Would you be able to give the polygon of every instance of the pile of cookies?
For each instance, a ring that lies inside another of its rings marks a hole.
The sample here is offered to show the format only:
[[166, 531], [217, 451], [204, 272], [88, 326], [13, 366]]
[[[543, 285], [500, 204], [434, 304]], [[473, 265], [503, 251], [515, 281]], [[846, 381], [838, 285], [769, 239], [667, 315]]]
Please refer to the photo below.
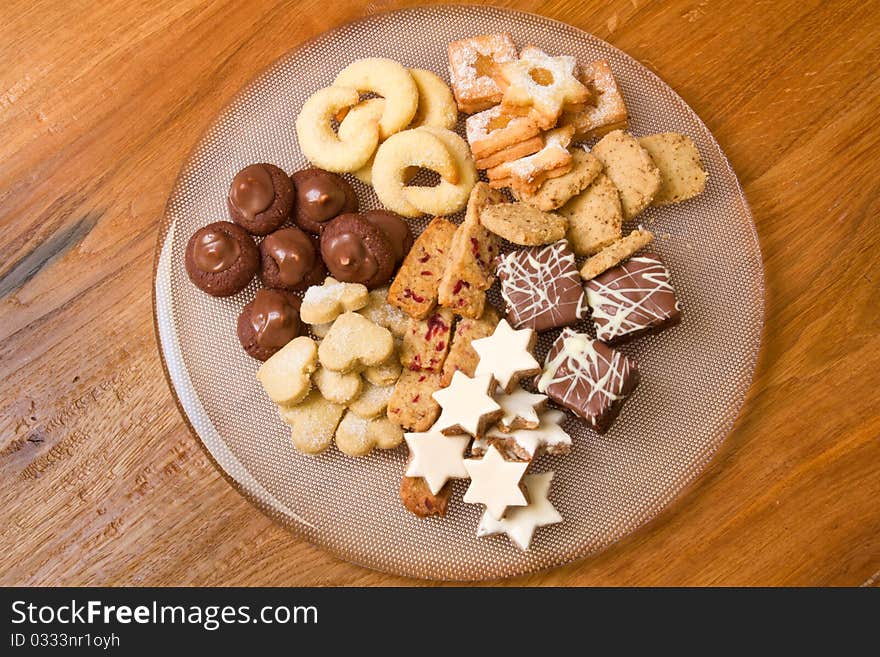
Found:
[[303, 336], [296, 338], [262, 364], [256, 374], [266, 393], [278, 406], [280, 417], [290, 426], [293, 445], [305, 454], [318, 454], [327, 449], [334, 440], [338, 449], [349, 456], [364, 456], [374, 448], [391, 449], [404, 440], [401, 427], [386, 416], [388, 400], [401, 373], [396, 338], [402, 337], [406, 320], [385, 303], [386, 288], [369, 291], [363, 284], [342, 282], [327, 277], [322, 285], [310, 287], [304, 295], [301, 306], [301, 319], [318, 339]]
[[[466, 144], [453, 130], [458, 114], [451, 90], [439, 76], [424, 69], [409, 69], [397, 62], [384, 58], [366, 58], [351, 63], [336, 76], [332, 86], [318, 90], [305, 102], [296, 122], [297, 135], [302, 153], [313, 163], [329, 171], [351, 173], [364, 183], [373, 186], [384, 207], [406, 217], [452, 214], [462, 209], [477, 178], [477, 173]], [[432, 171], [441, 179], [436, 186], [408, 185], [420, 168]], [[376, 94], [381, 97], [362, 98], [362, 94]]]
[[[316, 166], [288, 175], [273, 164], [250, 165], [234, 176], [227, 199], [232, 222], [215, 222], [195, 232], [186, 249], [186, 266], [193, 282], [212, 296], [240, 293], [258, 273], [264, 286], [244, 307], [238, 321], [238, 336], [246, 352], [263, 362], [256, 375], [290, 429], [294, 446], [305, 454], [319, 454], [334, 444], [345, 455], [358, 456], [408, 443], [409, 458], [399, 491], [404, 506], [419, 517], [446, 515], [454, 479], [470, 479], [463, 501], [485, 506], [477, 535], [504, 534], [526, 550], [536, 528], [563, 520], [548, 499], [553, 472], [531, 472], [539, 456], [568, 454], [573, 442], [563, 427], [569, 411], [601, 434], [607, 431], [639, 383], [638, 365], [615, 346], [678, 323], [681, 313], [668, 270], [657, 254], [644, 251], [654, 236], [634, 221], [646, 208], [685, 201], [704, 191], [707, 175], [694, 142], [682, 134], [666, 133], [637, 138], [626, 132], [629, 113], [608, 62], [550, 55], [531, 45], [519, 51], [509, 34], [465, 38], [448, 45], [451, 90], [438, 75], [382, 58], [357, 59], [305, 102], [295, 124], [301, 151]], [[359, 212], [357, 195], [341, 174], [350, 174], [373, 187], [384, 209]], [[534, 355], [537, 336], [550, 330], [559, 332], [542, 364]], [[407, 219], [433, 214], [427, 228], [414, 237]], [[467, 113], [465, 141], [453, 131], [460, 112]], [[487, 294], [497, 284], [504, 312], [489, 303]], [[436, 186], [418, 184], [426, 170], [435, 173]], [[461, 224], [445, 218], [466, 207]], [[592, 325], [589, 333], [574, 330], [586, 320]]]

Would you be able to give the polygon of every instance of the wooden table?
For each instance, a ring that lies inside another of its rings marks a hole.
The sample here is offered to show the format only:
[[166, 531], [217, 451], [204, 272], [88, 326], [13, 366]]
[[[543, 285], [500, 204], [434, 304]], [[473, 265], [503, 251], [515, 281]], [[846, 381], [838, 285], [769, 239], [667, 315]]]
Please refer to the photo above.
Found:
[[[7, 0], [0, 8], [0, 250], [0, 508], [0, 584], [220, 584], [361, 585], [413, 583], [341, 562], [274, 525], [225, 482], [184, 425], [162, 375], [151, 318], [151, 275], [157, 223], [179, 167], [205, 127], [240, 87], [289, 48], [342, 22], [409, 3], [269, 2], [112, 2]], [[746, 4], [680, 0], [658, 3], [619, 0], [611, 2], [528, 1], [500, 3], [566, 21], [606, 39], [644, 63], [677, 90], [713, 131], [740, 177], [756, 218], [766, 270], [767, 320], [755, 381], [736, 428], [703, 476], [654, 522], [597, 556], [556, 570], [511, 580], [512, 584], [647, 585], [877, 585], [880, 580], [880, 189], [880, 136], [876, 116], [880, 94], [880, 14], [875, 3], [789, 0]]]

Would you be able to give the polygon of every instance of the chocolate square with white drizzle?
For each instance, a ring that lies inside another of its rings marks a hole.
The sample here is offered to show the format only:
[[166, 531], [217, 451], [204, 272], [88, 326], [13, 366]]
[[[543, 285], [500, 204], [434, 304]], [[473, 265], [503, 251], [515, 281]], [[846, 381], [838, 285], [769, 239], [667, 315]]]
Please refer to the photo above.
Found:
[[646, 333], [659, 331], [680, 321], [681, 309], [672, 286], [669, 272], [659, 256], [652, 252], [631, 258], [622, 264], [607, 271], [586, 283], [587, 297], [598, 339], [609, 344], [621, 344]]
[[531, 328], [538, 332], [572, 324], [586, 316], [588, 311], [583, 286], [576, 267], [574, 254], [564, 239], [553, 244], [514, 251], [499, 258], [496, 271], [501, 283], [501, 293], [506, 305], [508, 322], [515, 328]]
[[639, 381], [639, 375], [636, 363], [624, 354], [589, 336], [566, 327], [553, 344], [547, 356], [542, 374], [537, 377], [536, 384], [539, 391], [548, 395], [553, 402], [568, 409], [587, 421], [598, 433], [605, 433], [616, 418], [624, 401], [635, 389]]

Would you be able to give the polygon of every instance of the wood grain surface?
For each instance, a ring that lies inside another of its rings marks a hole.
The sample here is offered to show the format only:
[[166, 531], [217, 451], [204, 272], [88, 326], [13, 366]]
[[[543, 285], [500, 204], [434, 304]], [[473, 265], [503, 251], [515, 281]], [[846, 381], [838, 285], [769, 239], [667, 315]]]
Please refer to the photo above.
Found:
[[[240, 87], [288, 49], [342, 22], [412, 3], [260, 2], [9, 0], [0, 4], [0, 455], [0, 584], [268, 585], [417, 584], [344, 563], [273, 525], [219, 475], [181, 419], [162, 374], [151, 317], [151, 276], [157, 224], [177, 172], [204, 129]], [[674, 0], [668, 2], [568, 0], [498, 3], [569, 22], [625, 50], [667, 81], [706, 122], [731, 160], [754, 211], [766, 268], [767, 318], [755, 382], [735, 429], [704, 475], [655, 521], [596, 557], [506, 583], [537, 585], [877, 585], [880, 575], [880, 159], [877, 101], [880, 96], [880, 9], [876, 2], [797, 0], [739, 3]]]

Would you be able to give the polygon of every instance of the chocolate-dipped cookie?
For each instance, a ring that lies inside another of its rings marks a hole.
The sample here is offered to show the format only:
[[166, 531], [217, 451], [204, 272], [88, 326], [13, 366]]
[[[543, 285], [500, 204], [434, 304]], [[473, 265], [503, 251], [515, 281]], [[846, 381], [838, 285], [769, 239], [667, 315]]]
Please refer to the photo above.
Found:
[[289, 342], [301, 334], [302, 328], [299, 313], [301, 300], [291, 292], [284, 290], [260, 289], [253, 300], [244, 307], [238, 318], [237, 331], [240, 343], [246, 352], [257, 360], [265, 361]]
[[258, 249], [251, 235], [241, 227], [233, 223], [224, 221], [213, 223], [199, 229], [191, 236], [185, 251], [185, 267], [191, 281], [201, 290], [213, 296], [222, 297], [233, 295], [245, 288], [258, 271], [260, 262]]
[[266, 235], [277, 229], [289, 219], [295, 203], [295, 192], [293, 183], [283, 170], [272, 164], [261, 163], [247, 166], [236, 174], [231, 183], [227, 199], [227, 204], [232, 220], [254, 235]]
[[293, 173], [290, 177], [295, 188], [296, 206], [294, 221], [301, 229], [314, 234], [320, 234], [327, 222], [342, 214], [357, 212], [358, 206], [357, 195], [349, 183], [339, 175], [317, 168], [311, 168]]
[[385, 232], [394, 251], [396, 265], [400, 264], [413, 245], [414, 238], [408, 223], [404, 218], [393, 212], [381, 208], [363, 213], [364, 218]]
[[391, 277], [396, 263], [394, 250], [385, 232], [359, 214], [343, 214], [328, 223], [321, 234], [321, 255], [331, 275], [339, 281], [364, 284], [367, 288], [372, 289], [387, 283]]
[[304, 290], [313, 284], [319, 284], [324, 280], [326, 269], [319, 253], [319, 240], [295, 227], [286, 227], [278, 230], [265, 237], [259, 245], [261, 264], [260, 277], [265, 287], [289, 290]]

